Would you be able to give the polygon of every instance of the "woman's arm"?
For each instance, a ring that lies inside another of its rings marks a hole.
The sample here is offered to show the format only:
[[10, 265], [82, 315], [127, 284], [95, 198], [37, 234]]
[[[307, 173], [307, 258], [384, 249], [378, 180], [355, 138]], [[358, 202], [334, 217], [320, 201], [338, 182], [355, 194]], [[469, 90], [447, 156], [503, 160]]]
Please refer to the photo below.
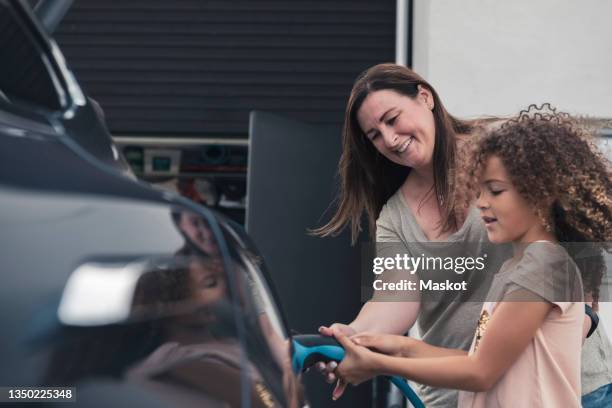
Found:
[[[417, 318], [420, 307], [420, 302], [410, 302], [388, 301], [384, 302], [368, 301], [364, 305], [355, 319], [349, 324], [334, 323], [328, 327], [322, 325], [319, 329], [320, 333], [327, 336], [332, 336], [334, 328], [341, 330], [347, 336], [363, 332], [383, 333], [401, 335], [407, 332], [414, 324]], [[393, 315], [393, 319], [388, 317]]]
[[[339, 342], [345, 347], [346, 356], [336, 371], [344, 381], [353, 384], [358, 384], [376, 375], [396, 375], [421, 383], [439, 387], [460, 389], [474, 391], [482, 391], [491, 388], [517, 359], [532, 339], [554, 305], [547, 302], [501, 302], [491, 318], [477, 350], [473, 355], [430, 358], [410, 358], [394, 357], [372, 352], [365, 348], [356, 345], [347, 337], [341, 333], [335, 333]], [[344, 388], [341, 384], [333, 393], [336, 398], [343, 392]]]
[[421, 340], [403, 336], [372, 333], [359, 333], [350, 338], [356, 344], [384, 354], [397, 357], [414, 358], [425, 358], [455, 356], [467, 355], [466, 351], [459, 349], [444, 348], [431, 345]]
[[358, 333], [367, 331], [372, 332], [402, 335], [406, 333], [415, 323], [419, 312], [420, 306], [420, 302], [384, 301], [380, 302], [372, 301], [367, 301], [356, 318], [349, 325]]

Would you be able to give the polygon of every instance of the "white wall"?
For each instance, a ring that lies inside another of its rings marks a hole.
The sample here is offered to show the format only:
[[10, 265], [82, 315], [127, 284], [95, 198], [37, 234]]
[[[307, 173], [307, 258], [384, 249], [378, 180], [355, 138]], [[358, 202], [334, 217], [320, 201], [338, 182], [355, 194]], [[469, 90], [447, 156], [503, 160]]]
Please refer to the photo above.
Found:
[[460, 116], [476, 116], [484, 114], [506, 115], [515, 113], [530, 103], [551, 102], [562, 110], [598, 117], [612, 118], [612, 0], [515, 0], [511, 1], [477, 0], [414, 0], [413, 32], [414, 36], [413, 67], [437, 89], [449, 111]]
[[[414, 0], [413, 19], [413, 68], [424, 77], [436, 88], [448, 110], [457, 116], [474, 117], [482, 115], [511, 115], [531, 103], [549, 102], [567, 112], [603, 118], [612, 118], [612, 0], [515, 0], [511, 1], [475, 0]], [[612, 302], [601, 303], [601, 316], [608, 333], [612, 333]]]

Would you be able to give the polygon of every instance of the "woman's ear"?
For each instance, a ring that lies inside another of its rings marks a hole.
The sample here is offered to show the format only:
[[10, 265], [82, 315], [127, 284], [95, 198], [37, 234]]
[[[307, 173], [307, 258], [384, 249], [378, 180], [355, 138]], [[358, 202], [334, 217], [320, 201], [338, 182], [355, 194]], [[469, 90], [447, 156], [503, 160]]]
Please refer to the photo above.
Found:
[[426, 87], [418, 84], [417, 89], [418, 91], [417, 96], [428, 108], [429, 110], [433, 110], [435, 106], [434, 104], [434, 100], [432, 92]]

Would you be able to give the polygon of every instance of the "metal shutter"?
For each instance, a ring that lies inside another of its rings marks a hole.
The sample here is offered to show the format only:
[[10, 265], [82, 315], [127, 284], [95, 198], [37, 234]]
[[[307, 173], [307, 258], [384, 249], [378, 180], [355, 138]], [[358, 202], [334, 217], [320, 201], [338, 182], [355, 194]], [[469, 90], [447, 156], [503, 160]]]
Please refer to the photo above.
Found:
[[58, 29], [56, 38], [81, 84], [104, 108], [111, 131], [115, 134], [246, 136], [248, 128], [248, 113], [254, 109], [271, 111], [307, 122], [322, 124], [342, 123], [344, 106], [353, 81], [359, 72], [376, 63], [393, 61], [395, 53], [395, 0], [373, 2], [364, 0], [272, 1], [126, 0], [120, 2], [101, 0], [80, 0], [75, 2]]

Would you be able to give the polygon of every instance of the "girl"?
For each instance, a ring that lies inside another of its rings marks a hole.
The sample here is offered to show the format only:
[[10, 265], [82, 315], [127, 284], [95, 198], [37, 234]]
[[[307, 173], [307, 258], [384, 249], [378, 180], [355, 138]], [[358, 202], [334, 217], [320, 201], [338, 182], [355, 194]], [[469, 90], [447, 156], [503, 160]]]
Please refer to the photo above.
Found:
[[[437, 387], [460, 389], [459, 406], [490, 407], [510, 405], [542, 407], [557, 406], [580, 406], [580, 359], [584, 306], [581, 300], [582, 288], [576, 264], [559, 242], [581, 242], [603, 248], [612, 240], [612, 186], [609, 164], [591, 149], [582, 131], [566, 116], [555, 112], [529, 109], [476, 142], [471, 167], [466, 173], [468, 192], [473, 180], [479, 180], [480, 192], [476, 203], [490, 240], [495, 243], [512, 242], [515, 256], [504, 263], [493, 282], [482, 311], [469, 352], [435, 346], [402, 336], [359, 334], [348, 338], [342, 330], [334, 329], [333, 333], [346, 350], [346, 357], [335, 371], [346, 383], [357, 384], [379, 374], [396, 375]], [[587, 292], [593, 294], [593, 303], [597, 303], [603, 265], [602, 256], [596, 256], [580, 270]], [[345, 388], [341, 384], [333, 393], [337, 399]], [[580, 252], [568, 246], [573, 255]]]

